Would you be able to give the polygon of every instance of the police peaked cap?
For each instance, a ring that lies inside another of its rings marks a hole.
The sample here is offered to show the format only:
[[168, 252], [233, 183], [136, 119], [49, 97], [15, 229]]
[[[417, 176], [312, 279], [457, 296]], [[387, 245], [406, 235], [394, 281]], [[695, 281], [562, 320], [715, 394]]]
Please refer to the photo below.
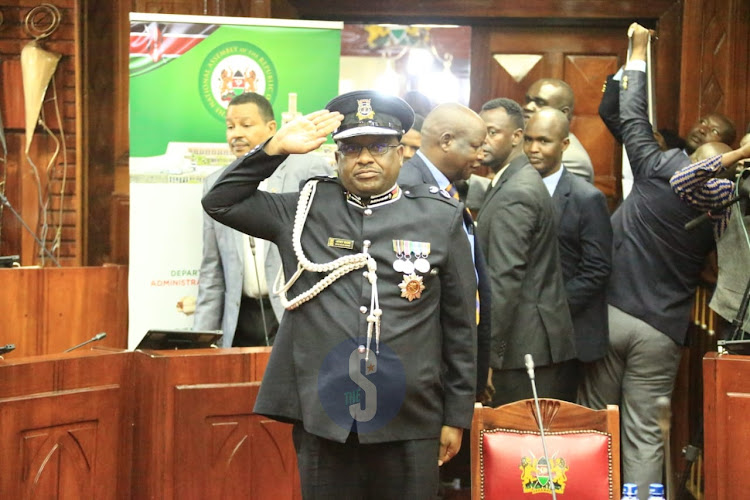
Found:
[[337, 111], [344, 115], [344, 119], [338, 129], [333, 132], [333, 139], [336, 140], [365, 135], [401, 136], [412, 127], [415, 115], [413, 109], [401, 98], [369, 90], [360, 90], [343, 94], [333, 99], [325, 106], [328, 111]]

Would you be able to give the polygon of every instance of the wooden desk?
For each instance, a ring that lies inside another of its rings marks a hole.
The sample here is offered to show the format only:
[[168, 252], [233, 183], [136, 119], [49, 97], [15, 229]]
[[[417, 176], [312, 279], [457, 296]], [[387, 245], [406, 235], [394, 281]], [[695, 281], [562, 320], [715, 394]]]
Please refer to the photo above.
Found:
[[57, 498], [104, 499], [130, 499], [130, 467], [132, 436], [130, 369], [131, 353], [115, 350], [84, 350], [71, 353], [1, 361], [0, 366], [0, 461], [3, 470], [0, 476], [0, 499]]
[[215, 499], [285, 499], [300, 498], [296, 458], [291, 438], [291, 425], [273, 421], [252, 412], [269, 353], [270, 348], [233, 348], [172, 351], [135, 351], [134, 356], [135, 387], [138, 404], [135, 413], [133, 497], [164, 500]]
[[703, 364], [704, 384], [704, 452], [705, 498], [715, 500], [733, 500], [747, 497], [750, 490], [750, 476], [746, 473], [747, 465], [750, 461], [750, 435], [748, 421], [750, 417], [750, 356], [726, 355], [719, 355], [715, 352], [708, 352], [704, 358]]

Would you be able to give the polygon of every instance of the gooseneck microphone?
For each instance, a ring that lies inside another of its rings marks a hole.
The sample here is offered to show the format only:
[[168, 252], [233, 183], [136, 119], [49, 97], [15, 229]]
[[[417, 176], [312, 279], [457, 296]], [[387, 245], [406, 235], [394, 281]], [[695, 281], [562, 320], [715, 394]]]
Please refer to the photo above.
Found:
[[104, 339], [107, 335], [106, 332], [100, 332], [93, 337], [85, 341], [66, 350], [63, 352], [69, 352], [84, 346], [90, 343]]
[[539, 426], [544, 455], [547, 465], [550, 488], [553, 500], [556, 500], [556, 490], [552, 475], [552, 469], [547, 449], [542, 419], [535, 381], [534, 362], [531, 354], [525, 354], [524, 358], [525, 364], [531, 383], [533, 395], [537, 416], [537, 421]]
[[8, 353], [12, 351], [16, 348], [15, 344], [7, 344], [3, 346], [0, 346], [0, 356], [1, 356]]
[[7, 198], [3, 193], [0, 193], [0, 202], [8, 208], [13, 214], [22, 224], [25, 229], [31, 234], [36, 242], [41, 248], [45, 254], [57, 267], [61, 267], [61, 265], [51, 252], [47, 248], [42, 241], [33, 231], [28, 225], [18, 212], [16, 211]]

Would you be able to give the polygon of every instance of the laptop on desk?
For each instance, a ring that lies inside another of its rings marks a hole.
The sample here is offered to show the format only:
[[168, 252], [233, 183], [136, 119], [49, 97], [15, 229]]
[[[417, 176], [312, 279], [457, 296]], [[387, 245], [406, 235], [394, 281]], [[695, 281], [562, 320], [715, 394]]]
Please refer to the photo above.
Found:
[[136, 350], [163, 350], [190, 349], [219, 347], [223, 333], [220, 331], [203, 331], [172, 329], [153, 329], [148, 331], [136, 347]]

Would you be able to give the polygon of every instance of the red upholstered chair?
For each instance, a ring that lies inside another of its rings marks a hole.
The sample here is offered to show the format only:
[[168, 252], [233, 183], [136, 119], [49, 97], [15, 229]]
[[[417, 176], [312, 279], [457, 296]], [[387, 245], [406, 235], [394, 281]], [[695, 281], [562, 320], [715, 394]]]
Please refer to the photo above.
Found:
[[546, 464], [533, 398], [493, 408], [477, 406], [474, 412], [471, 434], [472, 499], [499, 500], [539, 499], [551, 498], [548, 470], [552, 470], [552, 479], [558, 500], [602, 500], [620, 498], [620, 453], [619, 408], [611, 405], [605, 410], [594, 410], [568, 402], [552, 399], [540, 399], [540, 407], [545, 434], [545, 440], [550, 463]]

